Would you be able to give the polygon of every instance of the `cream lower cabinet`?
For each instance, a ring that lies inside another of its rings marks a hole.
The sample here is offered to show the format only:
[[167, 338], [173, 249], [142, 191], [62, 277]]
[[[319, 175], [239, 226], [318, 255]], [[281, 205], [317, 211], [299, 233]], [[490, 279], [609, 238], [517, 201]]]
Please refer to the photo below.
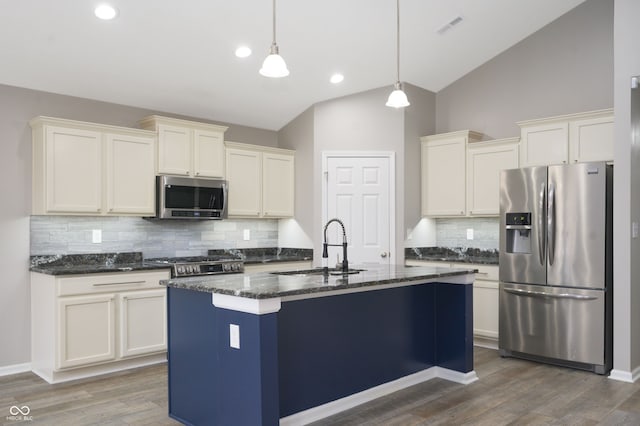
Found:
[[482, 134], [466, 130], [442, 134], [421, 137], [421, 185], [422, 215], [427, 216], [439, 217], [446, 216], [465, 216], [467, 212], [466, 201], [466, 155], [467, 143], [482, 139]]
[[614, 115], [612, 109], [601, 110], [560, 116], [517, 122], [521, 129], [520, 162], [521, 167], [574, 163], [593, 161], [613, 161], [614, 125]]
[[138, 123], [143, 128], [157, 132], [158, 144], [157, 169], [159, 174], [211, 178], [220, 178], [225, 176], [224, 133], [229, 127], [153, 115], [145, 118]]
[[275, 218], [292, 217], [294, 213], [294, 184], [295, 159], [293, 151], [231, 142], [226, 142], [226, 178], [229, 184], [229, 203], [228, 212], [229, 216], [242, 217], [254, 217]]
[[473, 216], [499, 216], [499, 180], [501, 170], [518, 168], [518, 148], [519, 138], [510, 138], [491, 141], [487, 141], [468, 144], [467, 149], [467, 184], [466, 188], [468, 215]]
[[476, 274], [473, 286], [473, 325], [474, 343], [481, 346], [485, 346], [493, 348], [497, 348], [499, 333], [498, 321], [499, 317], [499, 292], [498, 275], [499, 267], [496, 265], [492, 265], [461, 263], [455, 263], [431, 261], [408, 260], [404, 263], [409, 266], [424, 266], [470, 268], [474, 268], [478, 270]]
[[166, 289], [158, 284], [160, 280], [169, 278], [169, 271], [147, 271], [139, 272], [104, 274], [90, 274], [79, 276], [53, 276], [31, 272], [32, 352], [32, 367], [34, 372], [51, 383], [144, 365], [165, 360], [167, 327], [166, 314]]
[[97, 215], [122, 215], [149, 216], [155, 213], [155, 134], [147, 131], [46, 117], [38, 117], [30, 122], [32, 129], [32, 214]]

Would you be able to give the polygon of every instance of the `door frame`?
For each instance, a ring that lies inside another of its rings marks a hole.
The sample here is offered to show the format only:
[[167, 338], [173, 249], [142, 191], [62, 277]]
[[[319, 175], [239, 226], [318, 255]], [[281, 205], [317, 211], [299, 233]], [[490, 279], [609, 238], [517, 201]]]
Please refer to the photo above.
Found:
[[391, 151], [322, 151], [322, 221], [321, 226], [324, 227], [328, 220], [328, 163], [330, 158], [385, 158], [389, 160], [389, 231], [389, 251], [395, 257], [388, 262], [391, 264], [396, 263], [395, 259], [397, 246], [396, 239], [396, 191], [395, 168], [395, 152]]

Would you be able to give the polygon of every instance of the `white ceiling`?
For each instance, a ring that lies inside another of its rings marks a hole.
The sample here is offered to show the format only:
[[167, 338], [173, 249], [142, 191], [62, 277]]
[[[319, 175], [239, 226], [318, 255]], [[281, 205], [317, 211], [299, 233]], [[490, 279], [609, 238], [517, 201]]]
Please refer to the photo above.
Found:
[[[278, 0], [277, 5], [277, 42], [291, 72], [289, 78], [268, 80], [257, 73], [270, 45], [272, 1], [266, 0], [111, 0], [119, 10], [119, 17], [112, 21], [99, 21], [92, 13], [98, 0], [2, 0], [1, 5], [0, 46], [0, 83], [261, 128], [278, 130], [314, 103], [387, 85], [390, 91], [395, 80], [395, 0]], [[584, 1], [580, 0], [401, 0], [401, 80], [434, 92], [438, 91]], [[459, 14], [464, 20], [442, 36], [435, 31]], [[253, 49], [253, 55], [245, 59], [235, 58], [234, 49], [244, 43]], [[333, 72], [343, 72], [345, 80], [336, 86], [327, 81]]]

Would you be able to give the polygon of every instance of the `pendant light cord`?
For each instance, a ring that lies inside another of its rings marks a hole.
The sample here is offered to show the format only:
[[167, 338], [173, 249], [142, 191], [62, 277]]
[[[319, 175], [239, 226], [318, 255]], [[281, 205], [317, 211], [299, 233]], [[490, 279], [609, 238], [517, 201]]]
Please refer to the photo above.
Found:
[[399, 83], [400, 79], [400, 15], [399, 0], [397, 0], [397, 47], [397, 80]]
[[273, 43], [275, 46], [276, 42], [276, 0], [273, 0], [273, 6], [272, 10], [273, 16]]

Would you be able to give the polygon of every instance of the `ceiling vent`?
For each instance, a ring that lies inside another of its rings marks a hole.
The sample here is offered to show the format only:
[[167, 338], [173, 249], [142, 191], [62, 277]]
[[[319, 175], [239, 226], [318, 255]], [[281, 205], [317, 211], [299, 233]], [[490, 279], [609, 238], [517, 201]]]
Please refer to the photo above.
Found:
[[449, 31], [451, 29], [458, 24], [463, 21], [463, 17], [461, 16], [456, 16], [456, 17], [452, 19], [443, 25], [437, 30], [436, 31], [437, 34], [442, 35]]

